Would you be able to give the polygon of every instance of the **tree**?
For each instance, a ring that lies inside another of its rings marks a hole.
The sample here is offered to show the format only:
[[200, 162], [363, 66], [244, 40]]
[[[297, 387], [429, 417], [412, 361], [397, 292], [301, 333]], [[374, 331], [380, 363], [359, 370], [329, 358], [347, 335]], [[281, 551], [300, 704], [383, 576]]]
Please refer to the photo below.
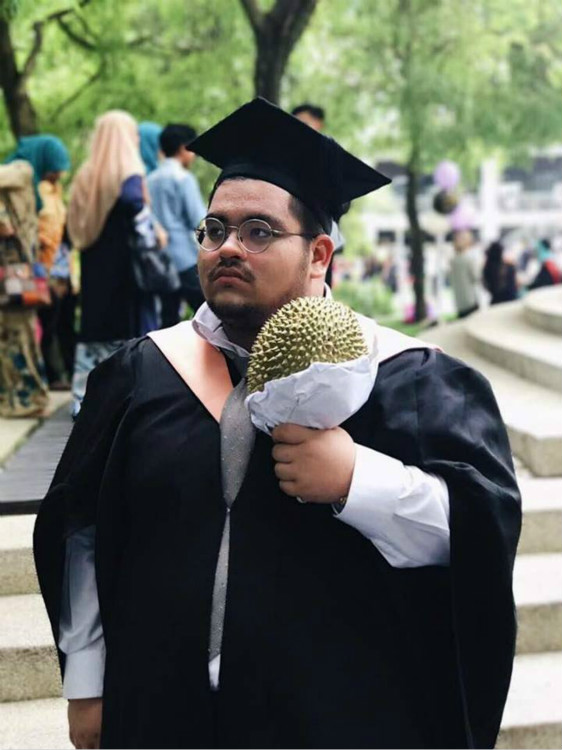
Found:
[[[18, 10], [18, 3], [13, 0], [0, 0], [0, 85], [2, 89], [12, 131], [17, 140], [20, 136], [33, 134], [38, 131], [38, 118], [28, 90], [28, 81], [36, 66], [37, 60], [43, 46], [45, 25], [56, 21], [64, 28], [66, 17], [76, 12], [73, 7], [56, 11], [33, 23], [33, 42], [22, 65], [18, 66], [15, 47], [12, 40], [11, 23]], [[88, 4], [91, 0], [80, 0], [77, 7], [82, 7]]]
[[268, 13], [259, 8], [257, 0], [241, 0], [242, 7], [251, 26], [255, 38], [256, 50], [256, 57], [254, 73], [254, 81], [255, 95], [263, 97], [274, 103], [279, 103], [282, 78], [291, 53], [306, 27], [316, 7], [318, 0], [277, 0]]
[[[74, 165], [84, 156], [88, 135], [98, 114], [113, 108], [127, 109], [138, 120], [153, 120], [161, 123], [187, 121], [199, 130], [206, 127], [251, 97], [252, 58], [251, 33], [239, 5], [228, 0], [217, 0], [210, 7], [206, 0], [166, 0], [146, 0], [140, 5], [137, 0], [92, 0], [86, 8], [74, 3], [75, 13], [44, 24], [43, 44], [26, 83], [26, 90], [36, 114], [36, 127], [43, 127], [62, 138], [69, 147]], [[30, 31], [37, 21], [43, 21], [65, 7], [64, 0], [20, 0], [17, 14], [10, 17], [10, 28], [19, 63], [29, 47]], [[0, 107], [0, 157], [12, 150], [14, 137], [7, 108]], [[207, 185], [214, 177], [213, 167], [198, 161], [195, 167]]]

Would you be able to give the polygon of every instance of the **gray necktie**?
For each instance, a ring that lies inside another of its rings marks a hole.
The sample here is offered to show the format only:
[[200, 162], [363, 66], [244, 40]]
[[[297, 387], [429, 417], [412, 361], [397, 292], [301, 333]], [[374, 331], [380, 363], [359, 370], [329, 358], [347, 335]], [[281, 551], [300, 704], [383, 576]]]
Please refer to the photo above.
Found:
[[231, 393], [225, 404], [220, 421], [221, 447], [221, 472], [223, 495], [227, 508], [226, 516], [216, 568], [213, 593], [209, 650], [209, 660], [211, 661], [221, 653], [228, 575], [229, 542], [230, 532], [230, 510], [243, 483], [255, 439], [255, 431], [244, 403], [247, 393], [246, 380], [242, 379]]

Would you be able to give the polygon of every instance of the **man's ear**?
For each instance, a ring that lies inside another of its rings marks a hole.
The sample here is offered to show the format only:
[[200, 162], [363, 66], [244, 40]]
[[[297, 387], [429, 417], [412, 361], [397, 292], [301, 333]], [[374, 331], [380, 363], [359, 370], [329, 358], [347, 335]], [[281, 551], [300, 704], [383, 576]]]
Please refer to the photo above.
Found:
[[311, 271], [311, 278], [324, 278], [334, 251], [334, 243], [330, 236], [326, 234], [320, 234], [313, 241], [312, 248]]

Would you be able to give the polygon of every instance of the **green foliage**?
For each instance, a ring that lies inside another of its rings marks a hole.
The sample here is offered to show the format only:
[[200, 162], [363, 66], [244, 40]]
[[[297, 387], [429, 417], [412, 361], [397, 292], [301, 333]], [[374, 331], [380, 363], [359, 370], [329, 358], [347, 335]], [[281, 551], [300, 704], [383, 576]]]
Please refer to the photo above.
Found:
[[[455, 158], [470, 170], [491, 150], [519, 157], [533, 147], [560, 141], [562, 130], [560, 95], [562, 88], [562, 6], [558, 0], [332, 0], [320, 3], [289, 62], [283, 83], [282, 103], [287, 109], [307, 99], [326, 107], [327, 132], [371, 163], [382, 155], [408, 161], [414, 153], [422, 170], [431, 170], [442, 157]], [[60, 135], [69, 145], [75, 165], [83, 158], [88, 134], [97, 115], [111, 108], [125, 108], [140, 120], [185, 121], [202, 130], [253, 95], [254, 37], [238, 0], [165, 0], [88, 0], [0, 0], [0, 13], [10, 20], [11, 33], [21, 68], [34, 43], [33, 24], [43, 21], [43, 45], [27, 85], [43, 131]], [[0, 158], [14, 146], [5, 111], [0, 107]], [[362, 250], [360, 226], [350, 214], [349, 248]], [[207, 189], [217, 172], [207, 165], [195, 165]], [[73, 11], [65, 17], [66, 30], [49, 16], [66, 8]], [[260, 0], [260, 8], [268, 10], [274, 0]]]
[[356, 281], [346, 280], [339, 282], [333, 291], [334, 298], [350, 307], [354, 310], [368, 317], [377, 318], [390, 315], [393, 311], [393, 301], [392, 294], [379, 279], [374, 278], [363, 281]]
[[[139, 120], [149, 119], [157, 122], [184, 121], [201, 130], [252, 96], [253, 44], [250, 31], [237, 3], [221, 0], [210, 4], [201, 0], [168, 0], [164, 3], [153, 0], [121, 0], [117, 3], [106, 0], [93, 0], [68, 18], [67, 25], [82, 43], [76, 43], [54, 22], [45, 25], [43, 46], [29, 84], [30, 93], [38, 114], [42, 131], [60, 135], [69, 146], [75, 165], [83, 158], [89, 133], [97, 116], [108, 109], [117, 108], [128, 110]], [[12, 27], [12, 36], [17, 41], [18, 61], [21, 65], [32, 47], [32, 24], [58, 10], [78, 4], [42, 0], [29, 4], [24, 1]], [[14, 145], [3, 110], [0, 114], [0, 155], [7, 153]], [[211, 181], [212, 169], [202, 168], [206, 183]]]

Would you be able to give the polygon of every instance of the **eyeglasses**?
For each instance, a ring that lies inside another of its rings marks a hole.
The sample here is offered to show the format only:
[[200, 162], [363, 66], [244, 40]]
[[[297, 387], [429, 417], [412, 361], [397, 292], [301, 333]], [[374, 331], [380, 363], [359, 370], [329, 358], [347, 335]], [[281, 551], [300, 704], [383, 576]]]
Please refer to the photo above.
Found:
[[236, 235], [239, 243], [249, 253], [256, 254], [264, 252], [274, 240], [287, 236], [298, 236], [313, 239], [318, 235], [309, 233], [294, 233], [273, 229], [266, 221], [259, 219], [248, 219], [238, 226], [224, 224], [221, 220], [214, 218], [205, 218], [195, 231], [196, 240], [203, 251], [212, 252], [220, 249], [232, 230], [237, 230]]

